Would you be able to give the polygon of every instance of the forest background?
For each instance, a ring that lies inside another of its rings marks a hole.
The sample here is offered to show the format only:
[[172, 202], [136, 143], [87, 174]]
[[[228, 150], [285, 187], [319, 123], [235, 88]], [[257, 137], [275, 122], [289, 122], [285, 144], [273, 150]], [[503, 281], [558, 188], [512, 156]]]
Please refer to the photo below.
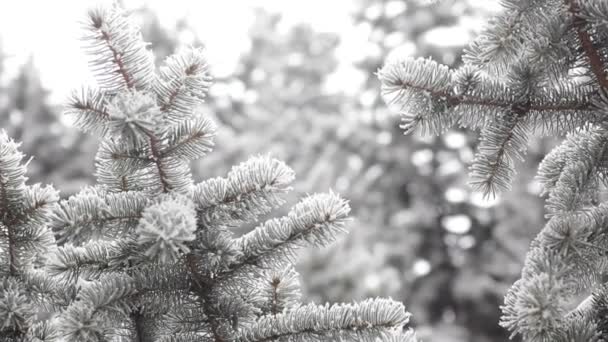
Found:
[[[350, 234], [329, 249], [307, 251], [298, 266], [306, 299], [318, 303], [355, 300], [377, 296], [389, 296], [406, 304], [419, 337], [425, 342], [506, 341], [507, 333], [497, 325], [504, 293], [519, 276], [528, 245], [544, 221], [538, 184], [532, 179], [539, 161], [554, 143], [547, 139], [534, 142], [512, 192], [490, 201], [466, 186], [466, 168], [472, 159], [476, 141], [476, 133], [454, 130], [440, 137], [402, 136], [398, 116], [385, 107], [379, 96], [379, 84], [375, 73], [394, 52], [429, 58], [456, 67], [460, 62], [460, 52], [496, 8], [495, 1], [469, 0], [360, 0], [327, 2], [307, 1], [305, 6], [287, 6], [288, 1], [221, 1], [196, 7], [185, 1], [168, 2], [123, 0], [123, 6], [132, 10], [160, 61], [182, 45], [204, 45], [208, 50], [215, 80], [205, 111], [219, 123], [216, 151], [195, 166], [194, 174], [202, 179], [225, 174], [231, 166], [245, 160], [249, 155], [268, 154], [286, 161], [298, 174], [292, 197], [332, 188], [350, 201], [354, 219], [350, 224]], [[88, 79], [85, 60], [70, 36], [61, 36], [79, 24], [72, 21], [91, 3], [58, 1], [67, 5], [27, 12], [32, 1], [20, 1], [21, 5], [0, 3], [0, 125], [15, 139], [23, 142], [22, 149], [29, 156], [36, 156], [29, 165], [30, 180], [55, 184], [64, 198], [91, 183], [96, 141], [73, 128], [60, 106], [71, 86]]]

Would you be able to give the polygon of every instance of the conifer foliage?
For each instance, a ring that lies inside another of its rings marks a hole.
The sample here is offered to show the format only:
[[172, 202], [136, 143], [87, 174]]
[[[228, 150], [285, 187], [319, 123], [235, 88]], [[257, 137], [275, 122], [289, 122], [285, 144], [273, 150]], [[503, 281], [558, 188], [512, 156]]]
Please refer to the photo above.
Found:
[[62, 297], [56, 290], [58, 282], [47, 277], [42, 268], [46, 254], [56, 251], [55, 240], [48, 224], [58, 199], [57, 193], [51, 186], [26, 185], [26, 164], [23, 160], [24, 155], [18, 150], [18, 145], [2, 131], [0, 135], [0, 250], [3, 262], [0, 267], [0, 341], [17, 341], [44, 340], [53, 336], [46, 317], [53, 313], [65, 303], [70, 292], [65, 290]]
[[415, 341], [415, 335], [405, 328], [409, 317], [402, 304], [386, 299], [370, 299], [357, 303], [328, 305], [300, 304], [299, 277], [293, 267], [297, 249], [310, 245], [325, 246], [344, 230], [350, 206], [333, 192], [311, 195], [295, 205], [285, 217], [267, 220], [245, 235], [233, 237], [231, 228], [258, 220], [284, 203], [283, 196], [289, 189], [295, 174], [284, 163], [266, 156], [256, 156], [234, 167], [227, 176], [194, 183], [189, 163], [212, 151], [215, 126], [199, 109], [212, 82], [203, 48], [186, 48], [167, 58], [156, 72], [153, 56], [125, 12], [115, 6], [90, 10], [85, 24], [85, 38], [98, 87], [76, 91], [65, 109], [80, 129], [98, 135], [102, 141], [96, 159], [96, 184], [58, 203], [55, 191], [48, 187], [24, 185], [25, 166], [14, 142], [0, 134], [0, 249], [5, 257], [0, 270], [0, 341], [216, 341], [243, 341]]
[[386, 64], [379, 72], [383, 94], [387, 103], [403, 113], [403, 127], [408, 133], [419, 126], [425, 132], [438, 134], [454, 124], [481, 130], [478, 152], [471, 168], [471, 185], [490, 196], [509, 189], [515, 174], [515, 161], [523, 157], [532, 134], [560, 135], [567, 134], [566, 140], [546, 156], [539, 169], [538, 177], [546, 197], [547, 224], [531, 245], [520, 280], [515, 283], [506, 295], [501, 325], [528, 341], [604, 341], [608, 339], [606, 308], [608, 292], [604, 283], [607, 269], [606, 244], [608, 229], [608, 213], [603, 191], [606, 185], [607, 140], [606, 119], [608, 82], [606, 53], [608, 45], [608, 2], [600, 0], [502, 0], [503, 11], [496, 15], [465, 52], [463, 67], [450, 69], [431, 60], [414, 60], [404, 57]]

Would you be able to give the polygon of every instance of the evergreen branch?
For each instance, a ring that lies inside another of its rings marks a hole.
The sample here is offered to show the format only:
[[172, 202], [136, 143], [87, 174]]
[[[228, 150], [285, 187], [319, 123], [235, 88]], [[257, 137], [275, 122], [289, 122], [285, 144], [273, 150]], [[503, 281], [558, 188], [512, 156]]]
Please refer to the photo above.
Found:
[[301, 293], [299, 285], [299, 275], [295, 269], [290, 266], [282, 271], [266, 271], [264, 282], [262, 285], [262, 294], [265, 303], [261, 307], [261, 314], [275, 315], [297, 307], [301, 297]]
[[594, 45], [592, 37], [586, 29], [587, 23], [585, 19], [580, 14], [581, 9], [577, 0], [565, 0], [566, 7], [568, 5], [568, 10], [575, 18], [573, 24], [578, 36], [579, 41], [587, 59], [588, 59], [590, 69], [599, 85], [605, 89], [608, 89], [608, 78], [606, 73], [606, 69], [602, 60], [600, 53]]
[[6, 261], [9, 274], [15, 277], [18, 273], [18, 254], [15, 228], [13, 222], [15, 214], [22, 210], [21, 203], [23, 202], [26, 191], [25, 180], [26, 164], [22, 163], [23, 155], [18, 149], [19, 145], [9, 138], [3, 129], [0, 133], [0, 218], [2, 229], [6, 234], [6, 251], [8, 259]]
[[602, 180], [601, 175], [605, 172], [603, 161], [608, 143], [605, 129], [596, 129], [589, 131], [584, 131], [570, 137], [561, 149], [559, 146], [556, 150], [568, 153], [568, 159], [564, 163], [558, 175], [552, 175], [550, 171], [556, 172], [555, 168], [551, 170], [551, 162], [541, 164], [539, 175], [550, 182], [549, 177], [556, 178], [552, 190], [545, 186], [545, 190], [548, 194], [546, 207], [551, 215], [572, 213], [596, 202], [599, 194], [599, 184]]
[[525, 123], [521, 123], [526, 109], [518, 110], [511, 112], [504, 113], [499, 119], [496, 126], [488, 127], [482, 132], [481, 143], [470, 172], [471, 178], [470, 184], [485, 195], [494, 196], [500, 191], [508, 189], [515, 173], [513, 162], [513, 157], [521, 157], [521, 153], [526, 150], [527, 136]]
[[196, 160], [204, 156], [212, 150], [216, 127], [211, 120], [204, 117], [199, 117], [192, 120], [187, 120], [172, 127], [165, 133], [166, 139], [164, 139], [163, 148], [160, 153], [162, 157], [171, 157], [182, 158], [188, 161]]
[[201, 224], [199, 218], [199, 228], [196, 233], [196, 239], [191, 245], [192, 253], [196, 256], [199, 272], [207, 277], [214, 278], [220, 273], [226, 270], [234, 261], [240, 255], [240, 251], [233, 238], [231, 233], [224, 227], [220, 225], [214, 226], [205, 226]]
[[8, 261], [9, 276], [16, 276], [18, 271], [17, 268], [17, 251], [13, 227], [7, 226], [6, 225], [7, 248]]
[[190, 47], [182, 49], [175, 54], [168, 57], [159, 71], [158, 79], [154, 85], [154, 89], [159, 99], [161, 110], [171, 120], [175, 120], [179, 121], [192, 115], [193, 110], [204, 101], [207, 93], [212, 82], [212, 78], [209, 72], [209, 68], [203, 49]]
[[[591, 124], [601, 124], [603, 118], [599, 110], [600, 106], [596, 98], [592, 97], [595, 92], [594, 88], [577, 82], [571, 82], [561, 81], [557, 86], [538, 91], [538, 94], [532, 97], [529, 113], [527, 114], [528, 120], [536, 130], [544, 134], [563, 135], [561, 134], [573, 132], [580, 127], [584, 127]], [[536, 110], [537, 107], [542, 107], [546, 110], [540, 111]]]
[[46, 342], [55, 341], [59, 339], [58, 331], [54, 325], [48, 321], [40, 321], [32, 324], [29, 328], [25, 337], [26, 340]]
[[144, 91], [128, 90], [109, 96], [97, 90], [87, 89], [73, 95], [66, 109], [66, 114], [75, 116], [75, 125], [87, 132], [91, 132], [104, 137], [115, 139], [136, 148], [142, 146], [142, 141], [152, 132], [156, 130], [161, 122], [160, 112], [153, 95]]
[[194, 255], [190, 254], [186, 256], [186, 263], [189, 270], [194, 281], [193, 288], [195, 292], [199, 295], [202, 303], [201, 309], [202, 309], [205, 317], [207, 317], [207, 321], [210, 327], [211, 337], [214, 342], [228, 342], [224, 335], [220, 330], [220, 325], [217, 318], [218, 314], [213, 308], [213, 302], [210, 291], [211, 289], [206, 278], [199, 272], [196, 259]]
[[[166, 128], [161, 122], [160, 111], [155, 100], [148, 92], [127, 92], [118, 94], [110, 103], [109, 112], [112, 119], [109, 123], [106, 132], [122, 137], [116, 143], [127, 142], [126, 151], [131, 151], [131, 156], [135, 155], [138, 158], [123, 158], [121, 159], [150, 161], [155, 168], [156, 175], [160, 183], [160, 191], [166, 193], [172, 190], [179, 191], [184, 191], [191, 183], [189, 171], [177, 158], [170, 155], [163, 155], [163, 139], [177, 141], [181, 138], [165, 136]], [[135, 164], [128, 162], [114, 165], [106, 158], [98, 161], [114, 168], [123, 169], [116, 172], [121, 184], [125, 182], [126, 172], [131, 170], [124, 169], [124, 166], [141, 169], [132, 171], [142, 173], [142, 180], [150, 173], [144, 171], [148, 163]], [[181, 141], [185, 144], [182, 153], [205, 150], [202, 146], [195, 146], [196, 143], [204, 143], [205, 139], [199, 136], [199, 140]], [[115, 179], [113, 171], [101, 175], [110, 180]], [[169, 132], [182, 135], [187, 127], [192, 127], [185, 124], [181, 130]], [[147, 157], [143, 157], [143, 153], [148, 153]]]
[[111, 119], [105, 105], [106, 101], [105, 95], [98, 90], [91, 88], [84, 88], [79, 91], [74, 91], [68, 100], [65, 110], [66, 115], [74, 116], [74, 125], [85, 132], [92, 132], [101, 136], [106, 136], [107, 124]]
[[601, 339], [606, 339], [608, 332], [608, 327], [606, 323], [606, 313], [608, 313], [608, 307], [607, 296], [608, 285], [604, 284], [595, 291], [583, 302], [577, 307], [576, 312], [582, 312], [584, 316], [588, 317], [588, 320], [596, 323], [597, 327], [594, 331], [599, 332]]
[[162, 327], [157, 334], [156, 338], [162, 340], [168, 334], [172, 333], [177, 334], [181, 333], [184, 337], [189, 336], [193, 337], [196, 336], [200, 339], [202, 337], [210, 337], [208, 320], [199, 302], [192, 300], [188, 300], [190, 301], [184, 302], [180, 309], [173, 308], [162, 317]]
[[193, 182], [188, 163], [186, 161], [172, 157], [168, 157], [163, 159], [160, 166], [162, 170], [163, 183], [161, 183], [157, 163], [151, 161], [148, 163], [141, 160], [134, 162], [134, 159], [117, 161], [111, 159], [101, 160], [97, 160], [97, 170], [96, 175], [100, 184], [101, 184], [111, 193], [125, 192], [146, 193], [148, 196], [171, 192], [182, 193], [184, 194], [189, 192]]
[[80, 303], [75, 305], [88, 305], [92, 310], [91, 315], [97, 314], [103, 311], [117, 313], [125, 316], [131, 309], [128, 299], [137, 293], [135, 285], [132, 279], [128, 277], [120, 276], [122, 277], [105, 277], [98, 281], [93, 282], [83, 287], [79, 294]]
[[108, 139], [101, 142], [96, 157], [97, 164], [104, 164], [104, 169], [110, 169], [110, 174], [120, 174], [127, 173], [132, 174], [140, 169], [148, 167], [153, 161], [149, 156], [149, 151], [146, 149], [135, 149], [130, 146], [123, 143], [123, 142], [112, 139]]
[[59, 312], [68, 305], [75, 290], [73, 287], [63, 286], [65, 284], [60, 284], [57, 278], [50, 277], [46, 269], [42, 268], [42, 269], [31, 270], [25, 274], [23, 281], [29, 290], [29, 298], [42, 312]]
[[50, 281], [42, 281], [35, 269], [43, 260], [43, 254], [53, 250], [56, 243], [46, 225], [58, 196], [56, 191], [50, 187], [42, 187], [39, 183], [29, 187], [25, 183], [27, 179], [25, 175], [27, 164], [22, 162], [23, 155], [18, 149], [19, 145], [7, 136], [6, 132], [0, 130], [0, 248], [5, 257], [0, 267], [2, 275], [0, 281], [0, 335], [8, 339], [17, 341], [46, 336], [52, 336], [53, 331], [46, 329], [44, 323], [36, 324], [39, 320], [38, 315], [43, 315], [57, 307], [52, 299], [58, 298], [49, 294], [47, 302], [40, 298], [42, 293], [52, 291], [54, 284]]
[[[383, 97], [389, 106], [399, 106], [403, 115], [405, 134], [409, 133], [418, 126], [422, 126], [422, 133], [438, 134], [460, 119], [462, 123], [468, 126], [484, 125], [485, 119], [479, 117], [480, 106], [486, 111], [500, 113], [513, 108], [514, 97], [508, 87], [480, 74], [476, 69], [465, 66], [454, 72], [430, 60], [408, 58], [387, 64], [377, 73], [382, 85]], [[527, 106], [518, 108], [522, 115], [544, 116], [559, 113], [565, 118], [556, 122], [556, 126], [577, 127], [593, 119], [592, 115], [598, 108], [583, 94], [578, 93], [575, 101], [564, 102], [564, 94], [571, 89], [566, 88], [558, 91], [551, 90], [541, 98], [533, 97]], [[563, 112], [575, 114], [580, 120], [569, 120]], [[466, 112], [475, 112], [475, 118], [464, 118]], [[556, 120], [555, 115], [551, 119]]]
[[[149, 194], [162, 192], [160, 183], [158, 177], [156, 166], [149, 157], [142, 157], [147, 154], [140, 153], [128, 154], [134, 158], [123, 158], [115, 159], [111, 157], [111, 152], [102, 144], [98, 153], [98, 158], [96, 158], [96, 171], [95, 175], [99, 183], [109, 192], [144, 192]], [[120, 145], [120, 142], [112, 142], [112, 144]], [[131, 147], [126, 150], [132, 151]]]
[[510, 289], [505, 299], [501, 324], [513, 332], [521, 334], [527, 341], [544, 341], [559, 338], [568, 334], [568, 329], [572, 328], [574, 332], [587, 331], [580, 326], [569, 327], [570, 324], [577, 324], [567, 308], [572, 296], [594, 286], [600, 282], [603, 275], [606, 251], [604, 247], [607, 238], [604, 228], [608, 219], [608, 207], [604, 204], [597, 207], [593, 215], [578, 214], [563, 216], [553, 216], [532, 244], [532, 249], [528, 254], [521, 279]]
[[41, 226], [47, 224], [59, 198], [58, 192], [51, 186], [42, 186], [39, 184], [35, 184], [32, 186], [27, 186], [24, 191], [23, 204], [19, 210], [10, 214], [10, 219], [6, 224], [10, 226], [17, 225], [23, 225], [28, 224]]
[[491, 68], [498, 70], [503, 67], [509, 59], [521, 53], [523, 46], [521, 37], [522, 33], [520, 29], [526, 13], [530, 10], [531, 1], [520, 1], [514, 6], [508, 7], [509, 2], [505, 0], [502, 4], [506, 6], [506, 11], [496, 16], [492, 20], [469, 46], [464, 52], [463, 61], [468, 64], [486, 68]]
[[584, 19], [587, 23], [591, 25], [594, 30], [601, 35], [602, 31], [604, 31], [608, 28], [607, 24], [608, 12], [608, 6], [605, 2], [589, 1], [583, 1], [579, 3], [579, 9], [578, 16]]
[[96, 341], [105, 342], [109, 340], [106, 337], [109, 332], [107, 331], [103, 321], [98, 317], [94, 317], [91, 312], [93, 310], [82, 305], [72, 305], [66, 309], [58, 319], [57, 324], [60, 336], [67, 342]]
[[167, 174], [163, 167], [163, 162], [160, 150], [160, 143], [156, 137], [152, 134], [149, 134], [149, 145], [151, 154], [151, 158], [153, 162], [156, 167], [158, 173], [158, 177], [161, 184], [161, 188], [163, 193], [169, 192], [172, 188], [167, 178]]
[[564, 63], [565, 60], [575, 60], [575, 52], [570, 43], [573, 39], [573, 34], [571, 28], [572, 17], [568, 16], [564, 16], [558, 6], [549, 10], [542, 9], [534, 12], [535, 16], [533, 20], [538, 22], [538, 30], [533, 33], [526, 41], [528, 48], [523, 58], [529, 59], [530, 63], [540, 68], [549, 75], [548, 78], [559, 83], [563, 79], [568, 79], [568, 63]]
[[134, 328], [135, 342], [146, 342], [147, 340], [146, 317], [139, 312], [135, 311], [131, 313], [130, 317], [134, 324]]
[[128, 317], [128, 313], [131, 309], [128, 299], [137, 293], [136, 289], [129, 277], [112, 277], [88, 284], [79, 293], [79, 300], [72, 303], [60, 316], [57, 323], [62, 337], [68, 342], [95, 341], [107, 341], [111, 340], [110, 336], [115, 334], [120, 330], [115, 328], [120, 325]]
[[194, 232], [196, 229], [196, 214], [192, 202], [183, 197], [174, 197], [165, 199], [156, 204], [149, 206], [143, 211], [142, 216], [136, 229], [137, 239], [137, 243], [146, 250], [144, 253], [147, 257], [153, 260], [157, 260], [163, 263], [171, 263], [176, 261], [182, 254], [191, 252], [187, 244], [195, 238]]
[[160, 342], [198, 342], [202, 340], [200, 339], [210, 338], [210, 336], [194, 332], [179, 332], [161, 336], [155, 341]]
[[118, 224], [133, 224], [139, 220], [148, 200], [145, 193], [137, 192], [113, 193], [105, 193], [101, 190], [93, 188], [87, 188], [78, 194], [60, 202], [50, 226], [60, 237], [59, 241], [79, 244], [89, 239], [92, 235], [103, 236], [122, 232], [127, 228]]
[[251, 265], [257, 267], [267, 267], [271, 265], [289, 263], [293, 258], [293, 253], [296, 248], [307, 244], [323, 246], [333, 241], [337, 233], [343, 232], [348, 213], [350, 209], [346, 201], [331, 192], [327, 194], [319, 194], [308, 197], [292, 208], [288, 215], [280, 219], [271, 219], [237, 240], [237, 245], [240, 245], [243, 252], [242, 258], [233, 267], [237, 269], [244, 265]]
[[244, 222], [255, 220], [259, 216], [266, 214], [273, 208], [284, 203], [280, 195], [290, 190], [289, 184], [294, 180], [294, 172], [282, 162], [267, 156], [256, 156], [245, 162], [233, 167], [226, 178], [216, 178], [207, 180], [195, 186], [191, 195], [203, 224], [207, 226], [219, 225], [234, 226]]
[[382, 94], [388, 105], [400, 105], [402, 109], [407, 102], [408, 113], [403, 113], [403, 127], [406, 133], [411, 132], [416, 126], [421, 125], [423, 134], [427, 133], [437, 134], [453, 124], [455, 118], [447, 113], [446, 109], [453, 104], [449, 99], [449, 88], [451, 83], [452, 73], [446, 66], [440, 65], [429, 59], [419, 59], [415, 61], [407, 59], [385, 65], [382, 69], [378, 71], [378, 76], [382, 84]]
[[12, 210], [19, 210], [25, 188], [26, 175], [25, 175], [27, 163], [21, 163], [24, 156], [18, 149], [19, 145], [9, 138], [3, 129], [0, 133], [0, 213], [3, 218], [11, 215]]
[[55, 247], [55, 240], [52, 234], [45, 225], [27, 224], [14, 226], [11, 230], [13, 235], [9, 238], [12, 248], [8, 248], [14, 253], [11, 263], [16, 268], [25, 269], [42, 261], [46, 253], [52, 252]]
[[566, 37], [568, 32], [567, 19], [559, 5], [553, 2], [550, 6], [538, 1], [514, 1], [508, 0], [500, 3], [506, 9], [493, 17], [485, 28], [465, 50], [462, 59], [466, 65], [472, 65], [483, 69], [493, 74], [502, 74], [510, 68], [512, 62], [521, 59], [536, 62], [538, 66], [552, 72], [557, 71], [556, 64], [556, 55], [562, 56], [569, 54], [568, 47], [561, 44]]
[[145, 315], [152, 316], [160, 314], [164, 314], [172, 310], [176, 310], [175, 303], [183, 303], [185, 298], [190, 296], [190, 292], [192, 280], [190, 277], [188, 269], [183, 259], [178, 262], [171, 264], [152, 264], [143, 262], [133, 266], [129, 269], [129, 273], [137, 287], [138, 291], [135, 302], [137, 307], [141, 309]]
[[84, 36], [84, 40], [88, 42], [87, 52], [95, 58], [91, 61], [91, 66], [101, 86], [107, 91], [115, 92], [125, 88], [130, 89], [147, 89], [153, 79], [154, 71], [153, 57], [143, 41], [139, 30], [124, 16], [123, 12], [115, 8], [102, 7], [88, 12], [88, 21], [84, 25], [88, 33]]
[[[163, 185], [159, 187], [158, 185], [154, 188], [159, 188], [159, 192], [163, 193], [163, 191], [171, 192], [185, 195], [190, 193], [194, 182], [192, 178], [191, 170], [188, 161], [172, 156], [168, 157], [157, 159], [159, 162], [156, 169], [160, 168], [163, 172], [162, 177], [164, 177], [164, 181]], [[157, 172], [156, 175], [159, 179], [161, 176]], [[160, 149], [158, 149], [156, 153], [160, 154]]]
[[262, 317], [254, 324], [242, 332], [241, 342], [261, 342], [288, 339], [292, 341], [302, 341], [315, 340], [321, 336], [329, 336], [333, 338], [350, 338], [357, 340], [373, 334], [374, 336], [392, 335], [392, 330], [400, 328], [409, 321], [409, 315], [405, 310], [402, 304], [384, 299], [369, 299], [360, 303], [319, 306], [312, 304], [306, 305], [282, 314], [266, 316]]
[[26, 289], [21, 281], [16, 277], [6, 277], [0, 284], [0, 290], [2, 294], [0, 298], [0, 321], [2, 329], [2, 335], [7, 335], [17, 340], [22, 339], [28, 329], [28, 321], [31, 321], [36, 313], [33, 310], [32, 304], [29, 300]]
[[133, 148], [141, 148], [141, 146], [147, 144], [147, 139], [157, 131], [163, 128], [160, 116], [160, 110], [157, 105], [154, 97], [151, 93], [143, 91], [132, 91], [130, 90], [121, 92], [114, 96], [107, 104], [107, 109], [110, 120], [106, 123], [105, 134], [109, 137], [115, 137]]
[[[528, 342], [569, 341], [599, 342], [608, 338], [607, 295], [602, 289], [608, 262], [606, 244], [607, 240], [608, 204], [603, 201], [603, 189], [608, 183], [606, 164], [605, 113], [608, 106], [608, 97], [603, 89], [608, 86], [607, 71], [605, 63], [608, 21], [608, 6], [602, 1], [557, 0], [552, 1], [506, 0], [501, 3], [506, 10], [493, 17], [489, 25], [471, 45], [463, 58], [465, 65], [453, 71], [428, 61], [402, 59], [387, 63], [379, 73], [384, 98], [389, 105], [399, 105], [405, 120], [404, 128], [409, 131], [419, 125], [423, 131], [439, 132], [457, 121], [462, 125], [483, 130], [481, 144], [472, 168], [472, 183], [482, 188], [486, 194], [509, 188], [515, 172], [514, 159], [523, 157], [531, 132], [556, 135], [571, 132], [566, 141], [546, 157], [541, 166], [539, 176], [546, 196], [549, 221], [531, 245], [520, 280], [513, 285], [506, 296], [501, 325]], [[600, 290], [572, 310], [572, 299], [599, 286]]]
[[125, 261], [133, 249], [134, 243], [130, 241], [94, 241], [80, 247], [76, 247], [71, 245], [66, 245], [59, 249], [49, 257], [47, 264], [47, 269], [50, 275], [56, 276], [71, 284], [80, 278], [87, 279], [92, 279], [99, 278], [105, 272], [118, 271], [117, 267], [119, 263]]

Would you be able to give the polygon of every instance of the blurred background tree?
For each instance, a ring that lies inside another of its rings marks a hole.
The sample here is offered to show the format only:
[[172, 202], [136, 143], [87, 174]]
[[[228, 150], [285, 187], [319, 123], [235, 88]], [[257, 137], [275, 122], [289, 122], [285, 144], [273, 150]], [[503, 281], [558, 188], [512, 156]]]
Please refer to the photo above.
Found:
[[[352, 17], [352, 30], [366, 43], [354, 58], [354, 64], [342, 60], [344, 38], [335, 33], [317, 31], [308, 24], [287, 24], [279, 14], [258, 9], [249, 32], [250, 42], [231, 76], [217, 78], [209, 102], [203, 109], [220, 125], [216, 151], [195, 166], [194, 175], [201, 179], [224, 174], [230, 166], [245, 160], [250, 154], [269, 154], [287, 162], [297, 173], [294, 196], [332, 188], [350, 201], [355, 219], [351, 224], [351, 233], [334, 248], [307, 253], [299, 268], [305, 293], [309, 300], [320, 302], [359, 299], [370, 296], [389, 296], [404, 301], [414, 315], [413, 323], [423, 341], [463, 342], [505, 341], [508, 335], [498, 326], [499, 308], [506, 289], [518, 276], [528, 244], [543, 219], [536, 183], [532, 179], [535, 166], [523, 167], [514, 191], [490, 203], [466, 186], [466, 167], [471, 160], [476, 139], [473, 134], [455, 130], [439, 138], [422, 138], [416, 135], [402, 136], [398, 118], [379, 99], [379, 84], [374, 73], [394, 49], [453, 65], [460, 63], [460, 52], [483, 22], [490, 2], [457, 0], [434, 1], [396, 0], [357, 0]], [[58, 188], [74, 192], [89, 181], [95, 144], [64, 123], [59, 108], [48, 103], [32, 62], [22, 67], [22, 71], [0, 89], [0, 120], [11, 136], [24, 142], [24, 152], [37, 156], [30, 168], [34, 179], [55, 182]], [[161, 60], [184, 44], [202, 44], [186, 20], [163, 24], [152, 8], [143, 7], [132, 12], [138, 17], [144, 36]], [[552, 142], [540, 140], [530, 152], [529, 165], [535, 165]], [[345, 81], [344, 74], [353, 76]]]
[[49, 91], [42, 86], [39, 73], [32, 58], [28, 59], [26, 63], [20, 66], [14, 76], [4, 77], [4, 62], [12, 56], [5, 56], [0, 53], [0, 73], [3, 77], [0, 86], [0, 125], [8, 134], [12, 138], [22, 143], [21, 149], [28, 157], [33, 157], [28, 168], [28, 172], [31, 182], [41, 182], [60, 185], [65, 195], [77, 192], [81, 186], [88, 184], [92, 180], [91, 175], [93, 168], [93, 155], [86, 152], [93, 150], [94, 144], [82, 134], [68, 126], [61, 116], [59, 107], [48, 102], [47, 96]]

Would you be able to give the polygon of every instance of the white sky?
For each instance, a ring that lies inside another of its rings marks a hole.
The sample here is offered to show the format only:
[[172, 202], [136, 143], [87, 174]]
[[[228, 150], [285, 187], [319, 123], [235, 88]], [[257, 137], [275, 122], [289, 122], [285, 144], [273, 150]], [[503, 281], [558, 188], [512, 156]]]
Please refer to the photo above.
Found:
[[[162, 23], [174, 23], [177, 19], [185, 17], [206, 46], [215, 75], [230, 73], [241, 52], [246, 49], [248, 29], [253, 20], [253, 8], [258, 7], [281, 12], [286, 22], [309, 22], [319, 31], [335, 32], [344, 36], [342, 44], [357, 45], [357, 38], [347, 34], [352, 31], [350, 11], [355, 2], [348, 0], [310, 0], [304, 1], [270, 0], [125, 0], [125, 7], [134, 9], [144, 4], [149, 5], [159, 16]], [[43, 83], [47, 88], [52, 90], [52, 100], [60, 101], [74, 88], [92, 80], [87, 69], [86, 58], [80, 49], [79, 34], [81, 33], [79, 21], [83, 19], [87, 8], [103, 2], [90, 0], [6, 0], [0, 2], [0, 36], [3, 52], [10, 56], [6, 62], [8, 73], [30, 56], [34, 58], [36, 65], [40, 70]], [[348, 50], [356, 49], [355, 45]]]
[[[205, 44], [214, 75], [225, 76], [231, 73], [241, 53], [247, 49], [249, 27], [253, 21], [253, 9], [259, 7], [282, 14], [284, 23], [308, 22], [318, 31], [338, 33], [341, 41], [336, 53], [341, 66], [329, 81], [328, 87], [336, 87], [345, 92], [355, 91], [363, 77], [350, 66], [364, 51], [368, 51], [367, 40], [369, 32], [362, 32], [354, 27], [352, 20], [352, 12], [356, 6], [356, 0], [124, 0], [126, 9], [135, 9], [146, 4], [157, 13], [162, 23], [173, 25], [179, 18], [186, 18], [199, 37]], [[62, 102], [71, 90], [93, 81], [87, 67], [87, 58], [81, 51], [79, 37], [81, 33], [80, 23], [88, 8], [111, 0], [0, 0], [0, 40], [3, 52], [10, 56], [5, 62], [8, 76], [29, 57], [33, 56], [36, 65], [40, 71], [43, 85], [51, 91], [51, 101]], [[453, 29], [439, 28], [432, 39], [440, 45], [462, 44], [462, 39], [468, 39], [466, 35]], [[493, 0], [469, 0], [479, 8], [498, 3]], [[483, 22], [468, 21], [468, 26], [481, 27]]]

